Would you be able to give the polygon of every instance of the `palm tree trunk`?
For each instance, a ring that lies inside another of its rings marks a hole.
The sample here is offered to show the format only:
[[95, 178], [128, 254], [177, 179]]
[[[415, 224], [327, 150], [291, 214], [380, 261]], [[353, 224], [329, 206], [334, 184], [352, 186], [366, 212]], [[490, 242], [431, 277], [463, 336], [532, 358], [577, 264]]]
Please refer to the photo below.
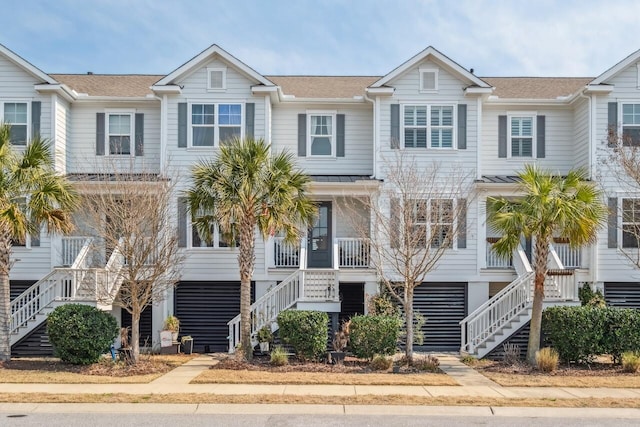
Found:
[[532, 315], [530, 323], [530, 328], [527, 355], [527, 361], [531, 366], [536, 366], [536, 354], [540, 347], [541, 325], [544, 296], [544, 284], [546, 279], [549, 248], [549, 238], [546, 236], [537, 236], [535, 247], [534, 286], [534, 294], [532, 308]]
[[414, 293], [413, 283], [405, 283], [404, 301], [406, 330], [406, 334], [405, 353], [408, 363], [412, 363], [413, 357], [414, 329], [414, 324], [413, 320], [414, 316], [414, 309], [413, 305]]
[[9, 278], [10, 264], [11, 244], [10, 233], [4, 228], [0, 230], [0, 361], [9, 361], [11, 357], [10, 332], [11, 315], [10, 298], [10, 280]]
[[240, 329], [242, 350], [247, 360], [252, 360], [253, 356], [253, 349], [251, 343], [251, 322], [250, 309], [251, 301], [250, 297], [251, 291], [251, 278], [253, 273], [255, 256], [254, 243], [255, 245], [255, 221], [252, 216], [248, 216], [243, 219], [243, 222], [240, 227], [240, 249], [238, 257], [241, 285], [240, 305], [241, 325]]

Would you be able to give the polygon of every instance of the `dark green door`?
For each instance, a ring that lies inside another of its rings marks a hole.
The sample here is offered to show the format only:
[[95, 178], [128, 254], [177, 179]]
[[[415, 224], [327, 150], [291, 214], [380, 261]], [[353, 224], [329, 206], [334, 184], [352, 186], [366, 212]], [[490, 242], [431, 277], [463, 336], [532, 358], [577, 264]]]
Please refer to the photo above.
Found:
[[318, 216], [313, 226], [309, 229], [308, 236], [308, 249], [307, 266], [310, 268], [332, 268], [332, 207], [331, 202], [320, 202], [318, 209]]

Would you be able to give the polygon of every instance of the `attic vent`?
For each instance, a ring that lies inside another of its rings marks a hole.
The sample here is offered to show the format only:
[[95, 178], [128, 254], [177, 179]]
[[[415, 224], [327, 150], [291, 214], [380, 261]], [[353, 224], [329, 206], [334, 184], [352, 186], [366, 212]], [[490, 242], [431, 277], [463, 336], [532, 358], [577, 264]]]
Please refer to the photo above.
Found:
[[437, 91], [438, 87], [438, 70], [430, 70], [420, 69], [420, 91]]
[[208, 73], [208, 90], [222, 90], [226, 89], [226, 69], [216, 69], [211, 68], [207, 69]]

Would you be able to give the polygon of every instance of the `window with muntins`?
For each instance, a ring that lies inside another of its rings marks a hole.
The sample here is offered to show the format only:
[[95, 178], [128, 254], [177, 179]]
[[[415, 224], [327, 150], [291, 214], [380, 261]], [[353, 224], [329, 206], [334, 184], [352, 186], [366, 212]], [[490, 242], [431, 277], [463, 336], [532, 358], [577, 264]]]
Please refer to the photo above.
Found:
[[131, 151], [132, 129], [132, 114], [114, 114], [110, 113], [108, 116], [108, 130], [109, 154], [114, 155], [129, 155], [133, 152]]
[[622, 104], [622, 136], [623, 134], [622, 143], [626, 146], [636, 146], [640, 145], [640, 104]]
[[625, 199], [622, 199], [622, 248], [639, 248], [640, 232], [640, 199], [634, 199], [629, 198]]
[[191, 145], [194, 147], [210, 147], [217, 146], [224, 143], [234, 137], [241, 138], [242, 128], [242, 104], [191, 104]]
[[511, 157], [533, 157], [534, 124], [534, 117], [530, 116], [521, 116], [523, 117], [512, 116], [509, 121], [510, 129], [509, 135], [510, 137]]
[[453, 220], [454, 202], [452, 199], [432, 199], [430, 205], [430, 218], [432, 238], [431, 239], [431, 248], [448, 247], [452, 247]]
[[11, 124], [10, 139], [11, 144], [24, 146], [27, 144], [28, 128], [28, 108], [27, 103], [17, 102], [4, 102], [4, 122]]
[[433, 105], [415, 106], [405, 105], [403, 111], [404, 116], [403, 123], [404, 148], [417, 148], [450, 149], [454, 149], [454, 132], [455, 110], [453, 105]]
[[326, 114], [310, 114], [309, 133], [309, 152], [311, 156], [335, 156], [335, 136], [334, 115]]

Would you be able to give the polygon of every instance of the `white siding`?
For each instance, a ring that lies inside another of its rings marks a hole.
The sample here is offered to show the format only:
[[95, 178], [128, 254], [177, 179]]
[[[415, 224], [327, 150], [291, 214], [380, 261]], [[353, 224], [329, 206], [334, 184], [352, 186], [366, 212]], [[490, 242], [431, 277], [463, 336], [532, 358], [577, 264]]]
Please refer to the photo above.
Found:
[[590, 148], [589, 133], [589, 128], [590, 124], [589, 119], [589, 100], [582, 100], [575, 103], [574, 112], [574, 158], [573, 167], [588, 170], [589, 166], [589, 152]]
[[67, 166], [66, 162], [68, 150], [67, 144], [68, 136], [70, 132], [70, 124], [71, 120], [70, 109], [71, 108], [69, 103], [60, 97], [55, 96], [53, 97], [55, 108], [55, 129], [54, 142], [53, 146], [55, 151], [55, 162], [56, 170], [63, 172], [66, 172]]

